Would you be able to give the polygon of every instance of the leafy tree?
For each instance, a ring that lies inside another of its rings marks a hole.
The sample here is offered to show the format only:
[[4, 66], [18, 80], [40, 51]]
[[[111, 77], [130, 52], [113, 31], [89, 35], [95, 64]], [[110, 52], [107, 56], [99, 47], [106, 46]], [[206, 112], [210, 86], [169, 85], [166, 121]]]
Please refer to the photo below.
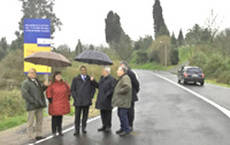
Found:
[[178, 46], [184, 45], [184, 38], [183, 34], [182, 29], [180, 29], [177, 41], [178, 41]]
[[171, 56], [172, 55], [170, 55], [172, 51], [171, 50], [171, 44], [170, 37], [166, 36], [161, 36], [157, 38], [152, 44], [148, 50], [149, 58], [150, 61], [156, 61], [156, 62], [166, 66], [170, 64], [171, 64], [171, 59], [170, 61]]
[[125, 60], [129, 60], [131, 56], [132, 52], [132, 42], [130, 38], [123, 30], [121, 26], [120, 19], [119, 15], [115, 13], [112, 11], [111, 10], [108, 14], [106, 20], [105, 18], [106, 27], [105, 29], [106, 41], [110, 46], [110, 48], [115, 49], [117, 53], [121, 59]]
[[2, 39], [1, 37], [0, 44], [0, 60], [4, 58], [6, 55], [8, 50], [8, 46], [7, 41], [5, 37], [3, 37]]
[[230, 44], [230, 29], [228, 29], [230, 28], [226, 29], [218, 34], [215, 39], [214, 42], [215, 48], [219, 48], [220, 49], [216, 51], [222, 52], [220, 53], [225, 57], [229, 57], [230, 55], [230, 46], [229, 48]]
[[23, 31], [23, 22], [25, 18], [37, 18], [50, 19], [51, 23], [51, 36], [55, 31], [57, 27], [60, 31], [62, 23], [58, 17], [56, 17], [56, 15], [53, 10], [53, 7], [55, 3], [55, 0], [20, 0], [18, 1], [22, 2], [22, 9], [23, 15], [19, 23], [19, 30], [22, 31]]
[[203, 28], [201, 27], [197, 24], [195, 24], [192, 29], [189, 29], [189, 31], [186, 35], [186, 42], [191, 45], [192, 44], [198, 44], [207, 43], [211, 42], [212, 36], [212, 32], [207, 28]]
[[12, 50], [19, 49], [23, 49], [23, 42], [24, 44], [23, 35], [24, 37], [23, 30], [23, 22], [25, 18], [37, 18], [50, 19], [51, 23], [51, 37], [53, 37], [53, 35], [57, 28], [60, 30], [61, 28], [62, 23], [59, 18], [58, 19], [53, 11], [53, 7], [55, 3], [54, 0], [19, 0], [22, 4], [22, 9], [23, 15], [20, 21], [19, 22], [19, 30], [15, 32], [16, 38], [17, 36], [16, 40], [12, 41], [12, 43], [10, 47]]
[[171, 44], [172, 48], [177, 48], [177, 40], [176, 40], [174, 32], [173, 31], [171, 38]]
[[113, 43], [119, 43], [120, 39], [121, 36], [123, 32], [120, 21], [120, 18], [118, 14], [113, 12], [114, 11], [110, 11], [108, 14], [106, 19], [105, 20], [106, 27], [105, 28], [106, 42], [110, 44]]
[[146, 63], [148, 60], [148, 56], [147, 52], [143, 51], [144, 50], [139, 50], [138, 52], [137, 50], [136, 56], [137, 54], [136, 62], [137, 64]]
[[63, 55], [68, 58], [71, 57], [71, 53], [70, 48], [67, 44], [61, 44], [63, 45], [59, 45], [56, 49], [55, 51], [62, 54]]
[[95, 48], [91, 43], [89, 46], [89, 50], [95, 50]]
[[129, 61], [133, 51], [132, 46], [132, 42], [128, 35], [123, 34], [123, 36], [122, 34], [119, 42], [120, 43], [113, 43], [111, 44], [111, 48], [115, 50], [120, 58], [120, 59], [128, 61], [128, 59]]
[[152, 37], [153, 36], [145, 36], [144, 38], [140, 38], [139, 40], [135, 42], [134, 46], [134, 50], [147, 50], [150, 46], [151, 45], [153, 40]]
[[171, 64], [173, 65], [177, 65], [179, 61], [179, 53], [177, 48], [172, 48], [170, 55]]
[[80, 54], [83, 50], [83, 47], [81, 42], [79, 38], [78, 40], [78, 43], [75, 49], [75, 53], [76, 55]]
[[154, 25], [155, 39], [157, 39], [157, 37], [164, 35], [165, 35], [169, 36], [169, 32], [167, 27], [164, 21], [164, 20], [162, 12], [162, 8], [160, 2], [160, 0], [155, 0], [155, 4], [153, 6], [153, 13]]

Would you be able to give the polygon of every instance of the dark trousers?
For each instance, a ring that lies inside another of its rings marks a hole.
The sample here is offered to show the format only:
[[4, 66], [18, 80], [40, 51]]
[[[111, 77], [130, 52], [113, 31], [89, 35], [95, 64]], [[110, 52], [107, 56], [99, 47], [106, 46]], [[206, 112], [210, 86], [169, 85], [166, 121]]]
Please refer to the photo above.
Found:
[[54, 134], [58, 131], [60, 133], [62, 133], [62, 122], [63, 116], [52, 116], [52, 133]]
[[130, 109], [128, 111], [128, 118], [130, 127], [133, 127], [133, 123], [135, 116], [135, 102], [132, 102], [131, 105]]
[[101, 118], [102, 120], [103, 128], [111, 128], [112, 124], [111, 122], [112, 114], [112, 110], [100, 110]]
[[126, 132], [130, 132], [130, 129], [128, 117], [128, 110], [130, 109], [122, 108], [118, 108], [118, 114], [120, 121], [120, 126], [122, 130]]
[[82, 123], [82, 129], [84, 130], [86, 128], [87, 124], [88, 114], [89, 110], [89, 106], [81, 107], [76, 106], [75, 109], [75, 130], [78, 131], [79, 131], [80, 127], [81, 115], [83, 112]]

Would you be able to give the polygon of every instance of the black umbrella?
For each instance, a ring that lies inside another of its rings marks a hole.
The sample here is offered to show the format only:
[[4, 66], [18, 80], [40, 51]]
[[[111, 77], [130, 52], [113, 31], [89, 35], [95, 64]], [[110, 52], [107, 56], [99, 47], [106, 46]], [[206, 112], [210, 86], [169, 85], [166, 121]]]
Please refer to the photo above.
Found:
[[104, 53], [99, 51], [91, 50], [87, 50], [81, 53], [77, 56], [75, 58], [76, 62], [77, 61], [83, 62], [91, 64], [106, 65], [112, 65], [113, 63], [109, 57]]

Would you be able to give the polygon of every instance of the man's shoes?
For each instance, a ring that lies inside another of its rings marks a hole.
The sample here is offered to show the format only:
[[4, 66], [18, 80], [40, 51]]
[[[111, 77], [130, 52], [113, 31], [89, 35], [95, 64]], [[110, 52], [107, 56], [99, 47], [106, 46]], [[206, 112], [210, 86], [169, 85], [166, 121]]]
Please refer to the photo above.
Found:
[[131, 132], [126, 132], [124, 131], [119, 134], [121, 137], [131, 134], [129, 133]]
[[117, 131], [116, 130], [116, 134], [119, 134], [123, 132], [123, 130], [121, 129]]
[[98, 132], [105, 131], [107, 129], [104, 127], [102, 127], [98, 129]]
[[82, 133], [85, 134], [88, 132], [84, 129], [82, 129]]
[[59, 132], [59, 136], [63, 136], [64, 134], [61, 132]]
[[78, 136], [80, 134], [79, 130], [77, 130], [74, 132], [74, 136]]
[[105, 128], [105, 132], [108, 132], [106, 133], [111, 132], [111, 128], [107, 127]]
[[38, 136], [34, 138], [37, 140], [40, 140], [46, 138], [42, 136]]

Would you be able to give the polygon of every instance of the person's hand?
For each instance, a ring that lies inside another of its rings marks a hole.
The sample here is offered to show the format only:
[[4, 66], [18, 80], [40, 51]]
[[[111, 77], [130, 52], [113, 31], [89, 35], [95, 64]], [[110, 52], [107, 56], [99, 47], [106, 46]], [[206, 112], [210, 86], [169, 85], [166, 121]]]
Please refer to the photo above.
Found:
[[46, 82], [45, 80], [43, 84], [46, 86], [49, 86], [50, 84], [50, 83], [47, 79]]
[[93, 81], [94, 79], [94, 77], [91, 77], [90, 80]]

